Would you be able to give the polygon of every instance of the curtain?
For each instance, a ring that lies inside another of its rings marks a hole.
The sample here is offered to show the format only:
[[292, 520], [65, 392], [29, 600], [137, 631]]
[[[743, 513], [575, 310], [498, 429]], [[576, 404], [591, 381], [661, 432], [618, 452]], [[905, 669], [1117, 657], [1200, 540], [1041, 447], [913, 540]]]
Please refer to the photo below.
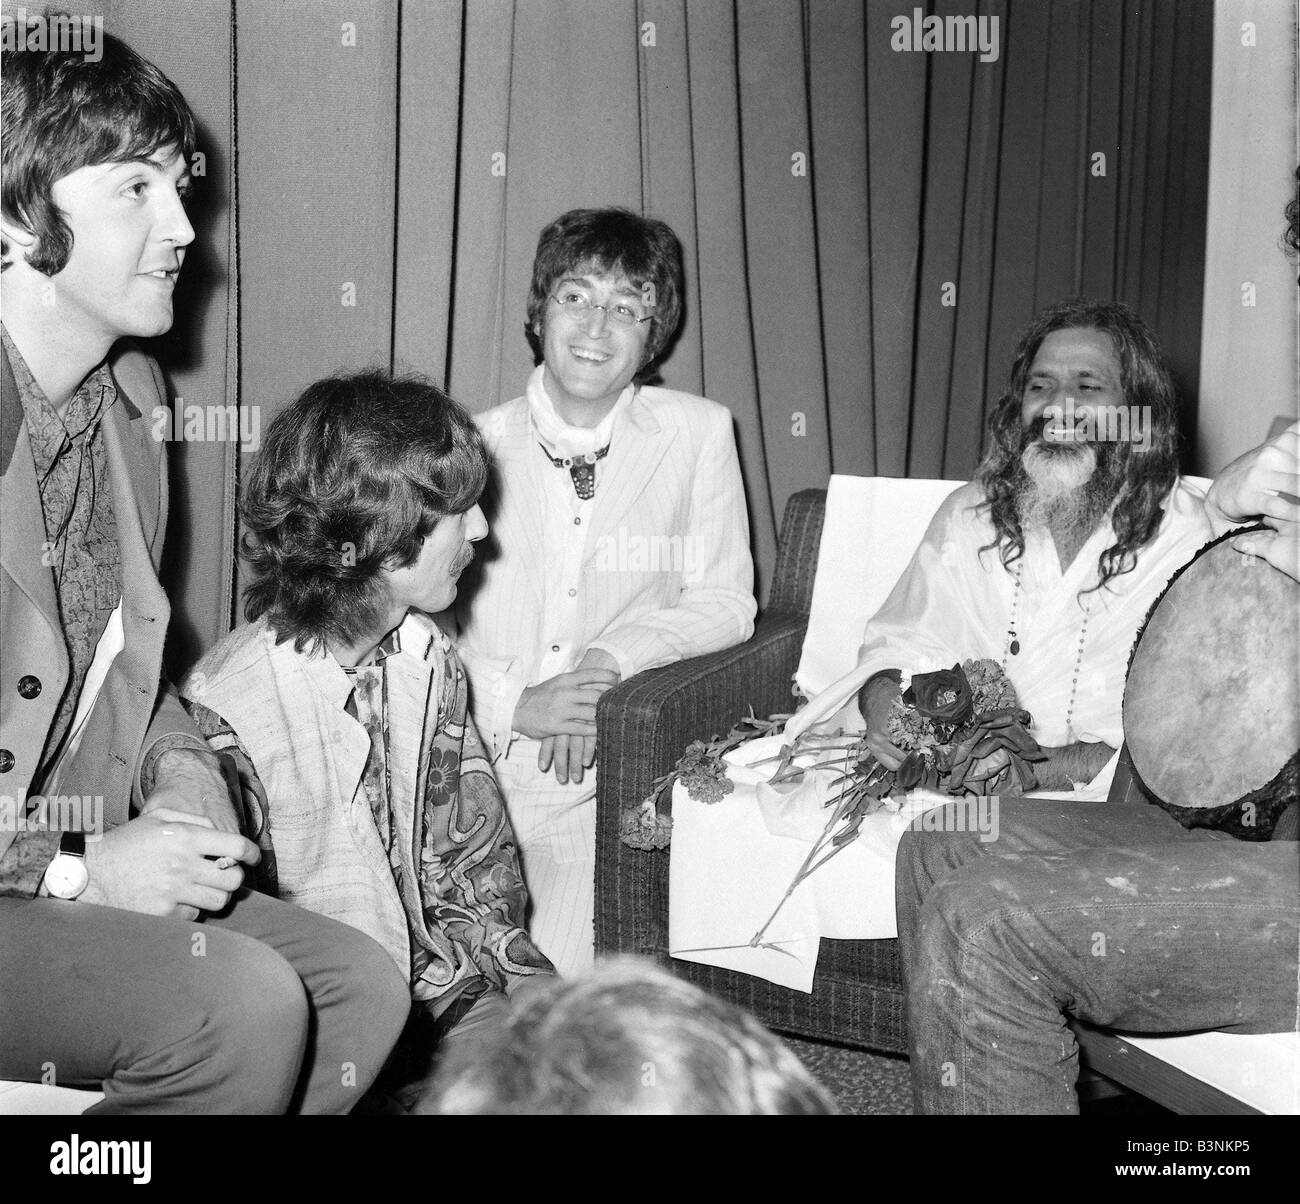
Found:
[[[668, 220], [684, 242], [689, 297], [684, 331], [661, 371], [666, 384], [721, 400], [735, 415], [760, 577], [771, 567], [779, 518], [788, 495], [837, 473], [969, 477], [979, 458], [985, 409], [999, 391], [1018, 332], [1040, 306], [1079, 293], [1131, 301], [1162, 334], [1188, 399], [1195, 396], [1199, 362], [1212, 21], [1210, 4], [1111, 0], [944, 0], [926, 11], [999, 20], [997, 60], [960, 52], [916, 53], [892, 49], [894, 0], [406, 0], [402, 3], [238, 2], [245, 394], [274, 409], [322, 371], [381, 361], [426, 372], [474, 411], [519, 395], [532, 361], [523, 334], [524, 305], [537, 233], [570, 206], [618, 203]], [[356, 284], [355, 306], [342, 304], [346, 283]]]
[[[200, 159], [193, 163], [195, 188], [189, 214], [197, 236], [187, 252], [175, 295], [175, 325], [150, 348], [165, 368], [174, 394], [173, 417], [163, 429], [166, 435], [185, 434], [184, 407], [199, 407], [204, 415], [241, 404], [238, 373], [239, 291], [237, 275], [233, 135], [235, 89], [234, 34], [231, 3], [178, 0], [109, 0], [96, 6], [107, 31], [119, 35], [178, 84], [197, 116]], [[162, 577], [173, 607], [167, 651], [169, 669], [178, 676], [229, 627], [234, 596], [235, 489], [239, 444], [227, 438], [207, 438], [209, 423], [204, 419], [202, 439], [169, 438], [169, 535]], [[71, 11], [76, 6], [58, 2], [27, 5], [28, 10]]]
[[1212, 136], [1204, 295], [1199, 462], [1210, 475], [1300, 415], [1300, 307], [1296, 276], [1300, 265], [1281, 253], [1284, 209], [1296, 190], [1294, 171], [1300, 160], [1300, 124], [1297, 101], [1297, 8], [1293, 0], [1242, 0], [1216, 7]]
[[[198, 315], [166, 349], [178, 387], [258, 409], [260, 429], [309, 382], [329, 372], [375, 364], [424, 371], [473, 411], [519, 395], [532, 362], [522, 331], [532, 255], [540, 228], [570, 206], [620, 204], [668, 220], [684, 243], [688, 295], [684, 330], [661, 369], [663, 383], [724, 402], [735, 416], [760, 582], [771, 569], [780, 514], [792, 491], [825, 485], [829, 472], [967, 478], [979, 459], [985, 410], [1000, 390], [1018, 332], [1041, 306], [1078, 293], [1129, 300], [1160, 332], [1190, 403], [1196, 392], [1200, 352], [1213, 7], [1207, 0], [865, 0], [154, 0], [118, 1], [107, 21], [167, 69], [196, 104], [214, 158]], [[182, 448], [177, 611], [199, 642], [216, 638], [230, 621], [231, 493], [239, 467], [229, 449]], [[895, 23], [913, 13], [997, 19], [998, 54], [894, 49]]]

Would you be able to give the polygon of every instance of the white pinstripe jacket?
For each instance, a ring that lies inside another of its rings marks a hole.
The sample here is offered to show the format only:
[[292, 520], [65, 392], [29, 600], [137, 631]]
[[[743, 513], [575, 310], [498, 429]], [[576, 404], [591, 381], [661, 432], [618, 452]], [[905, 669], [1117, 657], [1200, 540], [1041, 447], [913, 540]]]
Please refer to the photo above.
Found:
[[574, 667], [591, 646], [614, 657], [624, 680], [636, 672], [738, 644], [751, 636], [756, 609], [747, 517], [730, 411], [713, 401], [671, 390], [642, 386], [616, 419], [583, 550], [577, 589], [582, 641], [564, 653], [567, 663], [557, 666], [542, 614], [546, 611], [542, 508], [547, 474], [556, 472], [540, 452], [525, 396], [476, 416], [495, 466], [486, 506], [496, 546], [481, 559], [477, 588], [464, 589], [457, 604], [459, 650], [470, 677], [472, 711], [480, 731], [498, 757], [509, 749], [513, 712], [523, 688]]

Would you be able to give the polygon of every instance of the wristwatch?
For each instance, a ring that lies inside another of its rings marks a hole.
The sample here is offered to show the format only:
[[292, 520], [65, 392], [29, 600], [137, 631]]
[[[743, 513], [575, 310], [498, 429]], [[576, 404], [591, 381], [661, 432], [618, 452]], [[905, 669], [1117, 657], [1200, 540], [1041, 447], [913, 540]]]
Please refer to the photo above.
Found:
[[58, 853], [48, 866], [44, 875], [44, 886], [51, 896], [68, 900], [75, 900], [87, 887], [89, 880], [85, 859], [86, 840], [84, 832], [65, 832], [61, 837]]

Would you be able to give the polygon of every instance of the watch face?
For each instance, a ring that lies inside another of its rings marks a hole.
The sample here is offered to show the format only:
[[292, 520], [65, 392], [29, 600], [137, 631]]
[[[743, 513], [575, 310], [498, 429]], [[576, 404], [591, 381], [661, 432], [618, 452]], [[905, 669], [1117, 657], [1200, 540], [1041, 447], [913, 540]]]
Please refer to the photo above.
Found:
[[88, 872], [83, 858], [60, 853], [55, 858], [46, 869], [44, 880], [47, 890], [55, 897], [65, 899], [74, 899], [82, 893], [88, 883]]

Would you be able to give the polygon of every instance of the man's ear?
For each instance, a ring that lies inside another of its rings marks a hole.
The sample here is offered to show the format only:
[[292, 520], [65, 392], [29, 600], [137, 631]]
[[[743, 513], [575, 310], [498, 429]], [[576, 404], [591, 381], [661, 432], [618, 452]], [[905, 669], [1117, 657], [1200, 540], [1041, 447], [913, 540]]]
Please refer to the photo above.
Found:
[[36, 235], [20, 223], [10, 220], [8, 216], [0, 215], [0, 237], [3, 237], [8, 257], [22, 256], [26, 260], [35, 248], [38, 240]]

